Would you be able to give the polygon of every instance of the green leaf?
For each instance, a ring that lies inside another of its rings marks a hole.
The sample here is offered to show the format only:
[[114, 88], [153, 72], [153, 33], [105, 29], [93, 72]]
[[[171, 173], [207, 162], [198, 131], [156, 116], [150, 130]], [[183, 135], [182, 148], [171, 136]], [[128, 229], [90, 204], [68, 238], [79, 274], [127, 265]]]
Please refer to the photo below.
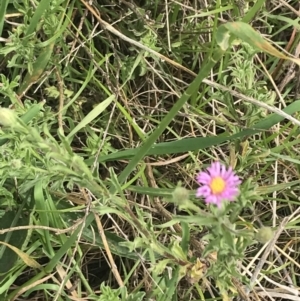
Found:
[[255, 17], [258, 12], [265, 3], [266, 0], [257, 0], [251, 7], [247, 12], [245, 15], [242, 20], [245, 23], [250, 23]]
[[[256, 123], [254, 127], [250, 129], [245, 129], [238, 133], [231, 135], [227, 133], [221, 134], [217, 136], [208, 137], [186, 138], [181, 140], [156, 144], [154, 144], [151, 148], [147, 150], [146, 155], [157, 155], [174, 154], [203, 149], [207, 148], [212, 146], [219, 145], [227, 141], [233, 141], [237, 139], [242, 139], [248, 136], [263, 132], [269, 129], [278, 123], [285, 119], [285, 118], [274, 113], [268, 116], [257, 123]], [[110, 155], [99, 156], [98, 162], [103, 162], [115, 160], [125, 159], [129, 159], [136, 155], [141, 148], [136, 148], [134, 149], [122, 150], [118, 152], [109, 154]], [[300, 111], [300, 101], [296, 101], [283, 109], [284, 112], [290, 115]], [[88, 166], [94, 163], [94, 158], [85, 161]]]
[[[78, 234], [82, 231], [82, 225], [79, 225], [73, 232], [67, 240], [55, 254], [54, 256], [46, 266], [45, 268], [45, 272], [47, 273], [51, 273], [56, 266], [58, 264], [60, 259], [69, 251], [67, 250], [71, 250], [73, 245], [78, 238]], [[94, 214], [90, 213], [87, 217], [84, 224], [84, 227], [89, 227], [89, 226], [94, 219]]]
[[214, 217], [207, 213], [207, 216], [194, 215], [192, 216], [176, 216], [172, 218], [173, 219], [163, 224], [155, 226], [158, 228], [167, 228], [172, 226], [180, 222], [184, 222], [190, 224], [196, 224], [200, 226], [211, 226], [215, 224], [218, 224], [218, 220]]
[[[24, 214], [21, 216], [20, 210], [18, 211], [7, 211], [0, 219], [1, 229], [4, 229], [12, 227], [23, 226], [27, 226], [29, 223], [29, 215]], [[18, 255], [10, 248], [5, 245], [0, 245], [0, 262], [1, 260], [0, 269], [0, 275], [1, 273], [0, 279], [5, 276], [8, 271], [13, 267], [18, 259]], [[8, 243], [16, 248], [21, 249], [22, 246], [26, 238], [28, 230], [17, 230], [19, 231], [14, 231], [3, 234], [0, 235], [0, 241]]]
[[238, 38], [243, 41], [248, 43], [255, 48], [259, 50], [274, 56], [278, 58], [292, 61], [299, 65], [300, 65], [300, 59], [289, 57], [283, 54], [279, 51], [270, 43], [258, 32], [252, 28], [249, 24], [242, 22], [229, 22], [224, 24], [219, 27], [217, 32], [216, 37], [217, 42], [221, 49], [226, 50], [229, 46], [229, 42], [228, 44], [229, 39], [228, 34]]
[[72, 139], [72, 138], [79, 130], [83, 128], [100, 115], [111, 103], [115, 98], [115, 97], [113, 94], [106, 99], [95, 107], [89, 114], [85, 116], [77, 126], [68, 134], [67, 139], [70, 143]]
[[18, 92], [18, 95], [22, 95], [27, 89], [29, 86], [38, 81], [39, 77], [40, 78], [44, 71], [51, 57], [53, 51], [54, 43], [51, 43], [46, 47], [42, 50], [40, 54], [36, 60], [33, 65], [33, 69], [32, 74], [28, 71], [24, 79], [23, 83], [22, 83]]
[[35, 268], [41, 269], [42, 267], [39, 263], [27, 254], [20, 249], [21, 248], [16, 247], [13, 245], [6, 243], [2, 241], [0, 241], [0, 245], [6, 246], [9, 250], [13, 251], [18, 257], [20, 257], [25, 264], [30, 267]]
[[25, 36], [28, 36], [33, 33], [37, 26], [40, 22], [42, 19], [43, 14], [44, 14], [49, 7], [51, 3], [49, 0], [41, 0], [35, 10], [35, 12], [33, 16], [30, 20], [30, 23], [26, 31]]
[[3, 26], [4, 26], [5, 16], [7, 9], [8, 3], [9, 5], [10, 0], [1, 0], [0, 3], [0, 36], [2, 36]]
[[40, 103], [32, 105], [28, 111], [23, 115], [19, 118], [26, 124], [28, 124], [33, 118], [37, 116], [42, 109], [45, 103], [45, 101], [41, 101]]
[[187, 254], [189, 250], [190, 234], [190, 227], [188, 223], [184, 222], [181, 223], [182, 231], [182, 239], [180, 245], [184, 253]]

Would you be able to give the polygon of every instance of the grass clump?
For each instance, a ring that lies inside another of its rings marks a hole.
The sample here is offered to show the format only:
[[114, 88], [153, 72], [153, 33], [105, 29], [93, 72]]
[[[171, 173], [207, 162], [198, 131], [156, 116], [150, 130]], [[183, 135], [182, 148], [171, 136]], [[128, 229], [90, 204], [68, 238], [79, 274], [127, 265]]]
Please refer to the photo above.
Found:
[[[299, 87], [296, 74], [299, 63], [298, 1], [282, 2], [280, 6], [264, 1], [242, 3], [214, 1], [205, 3], [169, 1], [90, 1], [80, 0], [58, 1], [5, 1], [0, 2], [0, 104], [0, 170], [1, 174], [0, 197], [0, 292], [1, 300], [217, 300], [253, 299], [268, 300], [298, 300], [299, 274], [298, 254], [299, 192], [298, 144], [299, 136]], [[232, 183], [228, 173], [229, 165], [239, 181], [233, 181], [236, 186], [230, 203], [216, 196]], [[211, 173], [209, 183], [205, 178], [213, 161], [222, 163], [218, 175]]]

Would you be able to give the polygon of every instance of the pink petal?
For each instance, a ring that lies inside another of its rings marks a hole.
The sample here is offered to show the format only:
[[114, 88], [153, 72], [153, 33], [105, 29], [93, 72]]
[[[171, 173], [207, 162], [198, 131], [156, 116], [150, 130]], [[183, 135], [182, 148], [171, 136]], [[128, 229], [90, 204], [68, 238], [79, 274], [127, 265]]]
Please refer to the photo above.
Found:
[[205, 197], [209, 196], [211, 193], [211, 188], [210, 190], [209, 186], [205, 186], [207, 185], [203, 186], [197, 189], [196, 196], [199, 197], [203, 197], [201, 196]]
[[209, 184], [211, 180], [211, 178], [206, 172], [202, 172], [200, 173], [199, 173], [197, 177], [197, 181], [201, 184]]
[[[198, 183], [201, 185], [197, 190], [196, 195], [198, 197], [204, 197], [205, 203], [210, 204], [216, 204], [219, 208], [222, 206], [222, 202], [226, 200], [229, 201], [234, 201], [237, 196], [238, 196], [239, 192], [238, 185], [240, 185], [241, 181], [235, 173], [231, 167], [226, 168], [226, 166], [222, 164], [218, 161], [216, 161], [209, 166], [206, 171], [199, 173], [196, 178]], [[222, 193], [215, 194], [211, 191], [210, 184], [214, 177], [221, 177], [225, 182], [225, 187]]]

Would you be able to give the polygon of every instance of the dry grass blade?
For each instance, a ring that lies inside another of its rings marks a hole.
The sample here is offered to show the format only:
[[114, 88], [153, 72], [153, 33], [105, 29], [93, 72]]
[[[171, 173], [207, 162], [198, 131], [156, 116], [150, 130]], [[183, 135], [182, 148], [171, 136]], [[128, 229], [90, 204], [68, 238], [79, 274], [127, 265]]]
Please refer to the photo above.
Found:
[[124, 287], [124, 284], [122, 279], [118, 271], [117, 265], [115, 263], [114, 259], [110, 250], [109, 245], [106, 238], [102, 224], [98, 215], [94, 212], [94, 214], [96, 222], [98, 229], [99, 234], [101, 237], [104, 247], [105, 250], [108, 257], [110, 266], [114, 276], [118, 283], [119, 287]]
[[274, 247], [280, 235], [283, 230], [289, 219], [287, 218], [285, 218], [281, 223], [273, 238], [268, 244], [267, 248], [266, 248], [264, 253], [260, 259], [259, 262], [256, 267], [255, 270], [252, 275], [250, 282], [250, 287], [254, 285], [254, 284], [257, 280], [258, 275], [260, 272], [269, 254]]

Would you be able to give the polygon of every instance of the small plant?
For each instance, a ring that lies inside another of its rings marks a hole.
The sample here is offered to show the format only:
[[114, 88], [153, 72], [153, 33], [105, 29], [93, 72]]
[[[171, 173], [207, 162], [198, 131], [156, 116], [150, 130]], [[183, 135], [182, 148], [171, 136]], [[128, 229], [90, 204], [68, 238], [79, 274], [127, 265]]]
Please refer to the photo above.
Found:
[[226, 299], [229, 291], [234, 291], [234, 287], [233, 283], [237, 280], [242, 282], [247, 283], [247, 279], [242, 277], [239, 268], [239, 264], [244, 258], [246, 249], [251, 245], [257, 243], [257, 240], [267, 242], [271, 237], [272, 230], [262, 228], [255, 237], [254, 230], [245, 224], [241, 224], [237, 219], [239, 213], [249, 207], [251, 209], [251, 199], [255, 199], [254, 195], [248, 192], [252, 189], [250, 180], [246, 181], [241, 189], [241, 180], [235, 173], [231, 167], [228, 168], [223, 164], [217, 161], [212, 163], [206, 170], [198, 173], [196, 177], [197, 181], [200, 185], [196, 192], [196, 197], [203, 198], [208, 207], [205, 211], [200, 209], [194, 202], [188, 199], [188, 191], [182, 187], [178, 187], [174, 190], [173, 201], [179, 205], [180, 209], [188, 213], [189, 217], [179, 215], [175, 218], [183, 223], [187, 223], [194, 233], [198, 231], [201, 233], [205, 227], [207, 234], [202, 237], [201, 241], [204, 243], [202, 251], [202, 259], [210, 261], [209, 267], [207, 267], [197, 258], [194, 259], [194, 264], [192, 258], [187, 259], [190, 263], [190, 267], [185, 270], [187, 276], [192, 283], [203, 280], [208, 277], [219, 289], [220, 294]]

